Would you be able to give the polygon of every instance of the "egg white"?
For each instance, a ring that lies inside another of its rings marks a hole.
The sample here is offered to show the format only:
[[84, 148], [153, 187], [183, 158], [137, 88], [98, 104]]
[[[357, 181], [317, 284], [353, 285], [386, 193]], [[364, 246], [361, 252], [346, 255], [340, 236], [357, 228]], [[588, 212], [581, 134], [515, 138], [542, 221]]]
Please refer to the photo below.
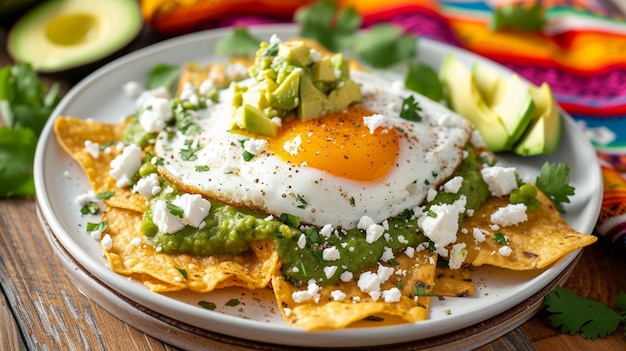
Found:
[[[242, 156], [243, 150], [240, 140], [250, 138], [230, 131], [233, 89], [222, 91], [218, 102], [201, 111], [194, 117], [194, 121], [202, 128], [202, 132], [194, 136], [185, 136], [178, 130], [173, 136], [164, 132], [158, 137], [155, 146], [155, 153], [165, 161], [159, 168], [160, 173], [183, 189], [232, 204], [255, 208], [278, 217], [284, 213], [298, 216], [302, 222], [318, 226], [330, 224], [334, 227], [354, 228], [362, 216], [368, 216], [378, 223], [423, 203], [429, 190], [434, 189], [451, 176], [463, 157], [463, 149], [471, 135], [471, 127], [462, 117], [423, 96], [398, 88], [390, 82], [368, 73], [352, 72], [352, 79], [362, 86], [362, 107], [389, 118], [393, 125], [402, 130], [396, 164], [386, 178], [379, 182], [364, 182], [347, 179], [301, 164], [293, 164], [285, 161], [265, 149], [247, 162]], [[402, 102], [409, 94], [413, 95], [421, 108], [422, 122], [410, 122], [399, 117]], [[193, 140], [200, 147], [195, 153], [196, 159], [191, 161], [182, 160], [179, 152], [187, 140]], [[208, 170], [198, 171], [196, 166], [208, 166]]]

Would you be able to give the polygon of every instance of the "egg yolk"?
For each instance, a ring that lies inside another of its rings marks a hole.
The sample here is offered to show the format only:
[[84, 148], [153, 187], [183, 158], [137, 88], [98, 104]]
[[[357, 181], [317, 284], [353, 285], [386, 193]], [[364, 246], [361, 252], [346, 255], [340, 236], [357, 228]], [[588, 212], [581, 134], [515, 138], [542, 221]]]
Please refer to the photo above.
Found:
[[286, 161], [295, 164], [301, 164], [321, 170], [334, 175], [356, 181], [371, 182], [378, 181], [386, 177], [391, 171], [395, 165], [399, 150], [399, 135], [396, 129], [377, 128], [374, 133], [370, 133], [369, 128], [363, 125], [363, 117], [374, 115], [371, 111], [358, 107], [351, 107], [344, 111], [327, 115], [307, 121], [302, 121], [295, 119], [284, 122], [277, 136], [267, 141], [269, 150]]

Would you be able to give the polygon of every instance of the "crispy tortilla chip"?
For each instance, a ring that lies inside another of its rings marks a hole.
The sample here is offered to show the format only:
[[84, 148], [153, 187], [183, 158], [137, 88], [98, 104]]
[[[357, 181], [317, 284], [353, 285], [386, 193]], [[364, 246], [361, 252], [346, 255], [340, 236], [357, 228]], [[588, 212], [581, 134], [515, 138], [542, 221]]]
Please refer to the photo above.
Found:
[[139, 229], [142, 217], [140, 213], [126, 209], [116, 208], [108, 208], [103, 215], [103, 220], [108, 222], [108, 228], [106, 232], [111, 236], [113, 243], [112, 249], [103, 250], [111, 266], [112, 270], [120, 274], [137, 277], [148, 287], [155, 292], [167, 292], [188, 289], [198, 292], [208, 292], [216, 289], [228, 287], [240, 287], [252, 289], [267, 287], [279, 266], [279, 259], [272, 241], [259, 241], [251, 243], [251, 250], [239, 256], [225, 255], [218, 255], [203, 257], [182, 254], [178, 255], [172, 255], [158, 252], [154, 247], [145, 241], [145, 237]]
[[[399, 302], [385, 302], [382, 296], [375, 301], [368, 293], [364, 292], [357, 286], [358, 275], [351, 281], [323, 287], [318, 291], [319, 299], [311, 299], [297, 304], [292, 297], [295, 292], [307, 290], [307, 287], [296, 287], [279, 274], [273, 278], [272, 284], [280, 310], [288, 324], [302, 328], [308, 331], [346, 328], [354, 323], [374, 315], [388, 315], [397, 316], [408, 322], [417, 322], [423, 320], [427, 317], [430, 303], [430, 296], [422, 296], [414, 297], [414, 286], [425, 293], [431, 293], [435, 277], [436, 256], [430, 254], [426, 251], [416, 252], [414, 259], [402, 254], [395, 258], [399, 265], [394, 266], [395, 272], [406, 272], [401, 275], [394, 274], [380, 287], [380, 291], [387, 290], [395, 287], [400, 289], [402, 295]], [[334, 291], [340, 291], [346, 294], [345, 300], [335, 301], [332, 295]], [[371, 272], [376, 273], [376, 267]]]
[[445, 267], [437, 267], [436, 270], [434, 290], [434, 295], [439, 296], [462, 297], [472, 296], [474, 293], [474, 283], [472, 279], [472, 271], [467, 267], [462, 267], [458, 269], [452, 269]]
[[[544, 268], [570, 252], [591, 244], [597, 240], [595, 236], [577, 232], [567, 224], [558, 211], [544, 194], [538, 191], [537, 199], [542, 203], [541, 208], [528, 212], [528, 220], [520, 224], [493, 229], [490, 219], [491, 214], [509, 203], [507, 198], [492, 197], [470, 217], [464, 219], [462, 226], [467, 230], [467, 234], [459, 234], [456, 242], [465, 242], [468, 253], [465, 262], [477, 266], [485, 264], [513, 270], [527, 270]], [[508, 237], [508, 245], [512, 250], [509, 256], [502, 255], [498, 250], [503, 246], [494, 240], [494, 236], [498, 231]], [[476, 243], [472, 234], [475, 227], [486, 233], [484, 241]]]
[[80, 165], [87, 176], [93, 190], [97, 193], [108, 191], [113, 191], [115, 195], [103, 201], [109, 206], [128, 209], [144, 213], [146, 206], [146, 201], [141, 195], [134, 193], [128, 188], [118, 188], [113, 177], [109, 173], [111, 161], [122, 152], [113, 146], [109, 151], [101, 151], [96, 159], [86, 149], [85, 142], [89, 141], [101, 145], [121, 140], [121, 134], [125, 123], [115, 124], [110, 124], [89, 120], [82, 120], [71, 117], [59, 117], [54, 123], [54, 131], [60, 144]]

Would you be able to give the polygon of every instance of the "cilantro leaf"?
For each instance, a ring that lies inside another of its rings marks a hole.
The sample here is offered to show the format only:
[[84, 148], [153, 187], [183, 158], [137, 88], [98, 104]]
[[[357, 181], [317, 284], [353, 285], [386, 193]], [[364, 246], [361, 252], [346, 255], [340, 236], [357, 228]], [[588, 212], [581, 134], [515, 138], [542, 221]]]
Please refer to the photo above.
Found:
[[548, 318], [551, 325], [555, 328], [560, 328], [561, 332], [572, 334], [580, 332], [583, 337], [593, 339], [606, 336], [616, 330], [620, 322], [624, 321], [624, 317], [617, 313], [607, 306], [591, 298], [583, 298], [576, 295], [573, 291], [558, 286], [545, 296], [544, 303], [548, 312], [551, 313]]
[[180, 67], [177, 65], [170, 65], [162, 63], [153, 66], [149, 73], [148, 79], [144, 87], [149, 90], [155, 89], [161, 87], [167, 88], [170, 92], [174, 92], [175, 86], [180, 74]]
[[530, 31], [541, 31], [545, 23], [544, 8], [540, 3], [536, 3], [531, 6], [526, 6], [520, 3], [503, 6], [494, 10], [491, 25], [491, 30], [502, 30], [506, 29]]
[[355, 54], [366, 63], [375, 68], [386, 68], [407, 60], [415, 56], [417, 49], [417, 39], [412, 35], [403, 33], [402, 29], [396, 26], [388, 24], [377, 24], [365, 32], [362, 38], [355, 42], [354, 47]]
[[260, 39], [255, 37], [244, 27], [236, 27], [230, 35], [222, 37], [216, 44], [215, 49], [216, 54], [224, 56], [253, 56], [257, 50], [261, 41]]
[[444, 95], [442, 86], [437, 73], [433, 68], [419, 61], [415, 61], [408, 64], [408, 71], [405, 77], [405, 84], [406, 88], [414, 91], [426, 96], [432, 100], [438, 102], [444, 100]]
[[362, 23], [362, 17], [351, 7], [347, 7], [339, 11], [336, 2], [329, 0], [322, 0], [300, 8], [295, 13], [294, 20], [301, 25], [299, 36], [314, 39], [328, 49], [335, 52], [342, 51], [348, 43], [350, 43]]
[[0, 128], [0, 197], [21, 196], [29, 196], [35, 193], [32, 170], [37, 139], [32, 130], [27, 128], [21, 127], [14, 129], [5, 126]]
[[545, 162], [542, 167], [539, 174], [536, 179], [536, 186], [549, 198], [560, 213], [564, 213], [565, 210], [562, 203], [569, 203], [569, 196], [575, 195], [575, 188], [569, 185], [569, 167], [565, 163], [553, 164]]
[[403, 99], [399, 116], [404, 119], [417, 122], [421, 121], [422, 119], [421, 115], [418, 113], [422, 110], [418, 103], [415, 99], [413, 95], [411, 95]]

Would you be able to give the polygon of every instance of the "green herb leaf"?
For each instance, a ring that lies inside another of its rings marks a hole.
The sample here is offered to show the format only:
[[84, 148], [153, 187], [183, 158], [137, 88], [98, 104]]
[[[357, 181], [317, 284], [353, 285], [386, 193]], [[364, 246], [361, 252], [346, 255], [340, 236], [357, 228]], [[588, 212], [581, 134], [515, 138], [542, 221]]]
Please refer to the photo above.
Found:
[[202, 300], [203, 301], [199, 301], [198, 305], [205, 309], [210, 310], [212, 311], [216, 309], [217, 307], [215, 303]]
[[37, 139], [32, 130], [24, 127], [18, 127], [14, 129], [5, 126], [0, 128], [0, 197], [25, 196], [30, 196], [34, 194], [33, 169], [34, 156], [36, 147]]
[[98, 205], [92, 202], [86, 204], [81, 208], [80, 212], [85, 215], [88, 214], [94, 215], [99, 213], [100, 211], [100, 209]]
[[420, 114], [421, 108], [418, 103], [415, 99], [413, 95], [404, 98], [402, 104], [400, 113], [400, 117], [407, 120], [412, 121], [418, 122], [422, 120], [422, 118]]
[[493, 237], [493, 240], [497, 243], [504, 246], [508, 245], [508, 241], [506, 236], [502, 233], [500, 232], [496, 232]]
[[88, 222], [86, 228], [87, 232], [99, 231], [102, 232], [108, 227], [108, 222], [106, 221], [102, 221], [104, 222], [96, 223]]
[[102, 200], [110, 198], [113, 196], [114, 196], [115, 192], [113, 191], [105, 191], [96, 195], [97, 198]]
[[223, 37], [218, 40], [215, 46], [215, 51], [217, 55], [228, 56], [253, 56], [257, 50], [261, 41], [260, 39], [254, 36], [244, 27], [237, 27], [230, 33], [232, 34]]
[[526, 6], [521, 3], [505, 5], [494, 10], [491, 23], [492, 30], [504, 30], [509, 29], [513, 30], [534, 31], [541, 31], [545, 23], [545, 13], [544, 8], [540, 3], [536, 3], [531, 6]]
[[242, 157], [246, 162], [252, 160], [255, 156], [255, 154], [253, 154], [247, 151], [243, 151], [242, 156]]
[[329, 0], [322, 0], [300, 8], [296, 12], [294, 18], [296, 22], [300, 24], [300, 36], [314, 39], [328, 49], [335, 52], [343, 51], [352, 40], [362, 23], [362, 18], [353, 7], [347, 7], [339, 11], [336, 2]]
[[561, 332], [572, 334], [580, 332], [583, 337], [593, 339], [606, 336], [616, 330], [620, 322], [624, 321], [625, 317], [617, 313], [607, 306], [591, 298], [583, 298], [576, 295], [573, 291], [558, 286], [545, 296], [544, 302], [546, 309], [550, 314], [548, 318], [551, 325], [555, 328], [560, 328]]
[[194, 167], [197, 172], [206, 172], [210, 170], [209, 166], [205, 165], [198, 165]]
[[153, 66], [149, 73], [148, 79], [144, 87], [149, 90], [155, 89], [160, 87], [164, 87], [171, 92], [175, 91], [176, 84], [178, 79], [180, 75], [180, 65], [170, 65], [162, 63]]
[[237, 299], [229, 299], [231, 300], [227, 301], [225, 305], [227, 306], [234, 307], [240, 304], [240, 301]]
[[445, 97], [442, 86], [437, 73], [433, 68], [419, 61], [415, 61], [408, 64], [408, 71], [405, 77], [405, 87], [421, 94], [437, 102], [441, 102]]
[[417, 51], [417, 41], [415, 36], [403, 33], [401, 28], [388, 24], [377, 24], [365, 32], [362, 38], [355, 41], [354, 46], [355, 53], [361, 60], [375, 68], [386, 68], [407, 60], [414, 57]]
[[544, 163], [536, 180], [536, 186], [549, 198], [560, 213], [565, 213], [563, 203], [570, 203], [569, 196], [573, 196], [575, 193], [575, 188], [569, 184], [569, 167], [565, 163], [553, 164], [547, 162]]
[[182, 218], [184, 214], [184, 210], [178, 206], [170, 202], [166, 206], [169, 211], [171, 214], [180, 218]]
[[300, 224], [300, 218], [297, 216], [285, 213], [282, 213], [280, 217], [284, 219], [285, 223], [286, 224], [292, 227], [297, 228]]
[[175, 267], [181, 274], [183, 277], [183, 278], [187, 280], [188, 278], [188, 274], [186, 270], [182, 268]]
[[425, 287], [416, 285], [413, 288], [413, 294], [416, 296], [434, 296], [434, 292], [431, 291], [427, 293]]

